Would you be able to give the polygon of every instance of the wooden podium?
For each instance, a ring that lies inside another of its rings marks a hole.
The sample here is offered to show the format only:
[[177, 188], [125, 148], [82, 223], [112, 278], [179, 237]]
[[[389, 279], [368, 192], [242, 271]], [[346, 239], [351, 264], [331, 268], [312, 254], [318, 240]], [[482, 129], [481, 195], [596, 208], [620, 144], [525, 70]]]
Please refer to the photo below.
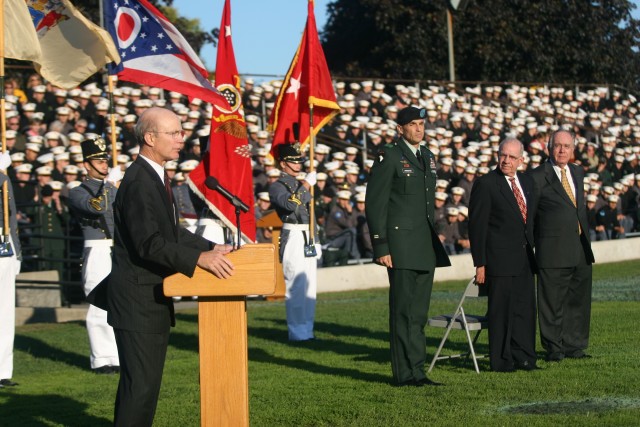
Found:
[[276, 256], [276, 285], [274, 293], [268, 296], [266, 300], [280, 300], [285, 298], [286, 287], [284, 279], [282, 264], [279, 259], [280, 240], [280, 236], [283, 224], [275, 210], [270, 213], [257, 220], [256, 225], [259, 228], [265, 228], [272, 227], [272, 242], [275, 246]]
[[234, 263], [234, 274], [228, 279], [218, 279], [210, 273], [197, 267], [192, 279], [179, 273], [164, 279], [164, 295], [169, 296], [198, 296], [200, 381], [201, 407], [201, 426], [249, 426], [248, 359], [247, 336], [246, 296], [255, 294], [266, 295], [273, 293], [276, 280], [275, 276], [277, 257], [274, 246], [270, 244], [248, 244], [226, 256]]

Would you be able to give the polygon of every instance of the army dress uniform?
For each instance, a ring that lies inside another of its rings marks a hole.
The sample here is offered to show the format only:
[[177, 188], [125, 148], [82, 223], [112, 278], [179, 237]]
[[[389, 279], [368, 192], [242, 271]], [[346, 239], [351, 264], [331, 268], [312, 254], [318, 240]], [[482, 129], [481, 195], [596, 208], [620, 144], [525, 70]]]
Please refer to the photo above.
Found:
[[[110, 274], [112, 266], [112, 253], [114, 228], [113, 205], [118, 189], [110, 182], [89, 178], [79, 186], [71, 190], [69, 194], [69, 205], [81, 224], [84, 239], [83, 264], [82, 274], [85, 296], [89, 294], [100, 282]], [[108, 366], [119, 366], [118, 353], [113, 329], [107, 322], [107, 312], [91, 304], [87, 313], [86, 323], [91, 351], [90, 360], [92, 370]]]
[[283, 172], [280, 177], [269, 189], [269, 196], [272, 204], [283, 223], [283, 227], [280, 238], [280, 258], [282, 262], [286, 287], [285, 302], [289, 341], [304, 341], [314, 338], [313, 329], [316, 301], [317, 275], [317, 264], [316, 257], [305, 257], [305, 246], [309, 241], [309, 224], [310, 218], [308, 206], [311, 200], [311, 193], [294, 177]]
[[393, 267], [388, 269], [390, 285], [389, 298], [389, 311], [391, 362], [394, 381], [398, 384], [426, 380], [424, 365], [426, 361], [426, 341], [424, 330], [426, 324], [435, 267], [450, 266], [449, 259], [434, 229], [434, 204], [436, 177], [436, 165], [434, 155], [423, 145], [415, 153], [407, 141], [401, 138], [394, 143], [385, 145], [379, 152], [372, 169], [366, 195], [366, 215], [373, 245], [374, 259], [391, 254]]

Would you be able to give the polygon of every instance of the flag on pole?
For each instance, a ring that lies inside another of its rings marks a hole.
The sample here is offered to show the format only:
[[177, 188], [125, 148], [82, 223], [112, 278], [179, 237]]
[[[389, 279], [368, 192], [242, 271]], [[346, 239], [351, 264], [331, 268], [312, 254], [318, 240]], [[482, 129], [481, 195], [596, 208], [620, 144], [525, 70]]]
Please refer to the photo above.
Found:
[[69, 0], [52, 0], [48, 1], [26, 0], [5, 0], [5, 56], [16, 59], [32, 61], [38, 73], [54, 85], [67, 89], [74, 88], [98, 71], [107, 63], [120, 61], [116, 48], [107, 32], [84, 17], [72, 4]]
[[109, 69], [110, 74], [116, 74], [120, 80], [158, 87], [186, 95], [190, 98], [197, 98], [228, 109], [226, 99], [209, 83], [207, 71], [196, 53], [171, 22], [156, 8], [146, 0], [103, 0], [104, 7], [105, 25], [116, 44], [122, 60], [119, 65]]
[[[218, 43], [215, 86], [224, 96], [229, 104], [226, 108], [214, 105], [211, 127], [209, 149], [196, 169], [189, 174], [188, 181], [190, 186], [207, 204], [212, 211], [231, 229], [236, 229], [235, 209], [230, 202], [217, 192], [206, 188], [205, 181], [208, 176], [215, 176], [221, 186], [228, 190], [249, 206], [254, 206], [251, 149], [248, 143], [240, 90], [240, 78], [238, 74], [232, 42], [230, 0], [225, 0]], [[240, 215], [240, 222], [243, 240], [254, 242], [256, 235], [255, 213], [251, 210]]]
[[296, 142], [293, 129], [295, 123], [299, 128], [299, 135], [298, 140], [303, 146], [310, 141], [310, 121], [309, 107], [313, 105], [314, 135], [339, 111], [330, 75], [322, 47], [319, 40], [315, 21], [313, 0], [308, 1], [308, 16], [304, 33], [300, 44], [289, 68], [269, 121], [270, 129], [274, 132], [271, 152], [276, 158], [276, 146], [282, 143], [292, 143]]

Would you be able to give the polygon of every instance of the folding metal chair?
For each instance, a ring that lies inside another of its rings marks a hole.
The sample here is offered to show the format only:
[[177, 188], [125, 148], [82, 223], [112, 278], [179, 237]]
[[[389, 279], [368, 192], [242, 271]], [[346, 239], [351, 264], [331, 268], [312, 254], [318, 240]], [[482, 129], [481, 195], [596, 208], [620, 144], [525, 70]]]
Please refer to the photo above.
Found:
[[[486, 297], [486, 286], [477, 286], [474, 282], [476, 278], [472, 278], [467, 285], [463, 295], [454, 313], [450, 314], [441, 315], [429, 318], [427, 324], [432, 327], [447, 328], [444, 335], [429, 367], [428, 372], [432, 370], [438, 360], [466, 357], [471, 356], [476, 372], [479, 373], [479, 369], [477, 359], [486, 357], [482, 355], [478, 356], [475, 351], [474, 346], [482, 330], [487, 330], [489, 326], [488, 318], [486, 316], [469, 314], [465, 313], [464, 304], [466, 298]], [[452, 329], [463, 330], [465, 331], [469, 347], [469, 351], [464, 353], [440, 356], [441, 352], [448, 337]], [[472, 341], [471, 337], [471, 331], [477, 331]]]

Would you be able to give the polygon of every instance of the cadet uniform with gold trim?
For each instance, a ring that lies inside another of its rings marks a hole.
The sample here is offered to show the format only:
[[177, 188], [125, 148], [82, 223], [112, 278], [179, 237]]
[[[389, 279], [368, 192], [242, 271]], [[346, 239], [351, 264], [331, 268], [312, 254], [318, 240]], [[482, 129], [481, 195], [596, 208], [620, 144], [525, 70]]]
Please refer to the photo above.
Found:
[[[112, 266], [112, 253], [114, 229], [114, 220], [113, 205], [118, 190], [110, 181], [88, 177], [82, 184], [72, 189], [69, 193], [69, 205], [72, 212], [81, 224], [84, 240], [83, 262], [82, 275], [85, 295], [89, 295], [92, 290], [110, 274]], [[106, 373], [117, 372], [119, 365], [118, 352], [113, 329], [107, 322], [107, 312], [91, 304], [87, 312], [86, 323], [90, 346], [90, 357], [91, 369]], [[106, 157], [105, 147], [83, 143], [83, 153], [87, 162], [87, 151], [96, 150], [93, 159], [102, 159]]]
[[282, 262], [286, 287], [285, 300], [289, 341], [304, 341], [314, 338], [313, 328], [316, 302], [317, 270], [317, 262], [315, 257], [305, 257], [305, 246], [309, 241], [309, 224], [310, 218], [308, 206], [311, 200], [311, 193], [294, 177], [283, 172], [280, 177], [269, 189], [269, 196], [272, 204], [283, 223], [283, 227], [280, 238], [280, 258]]
[[[13, 375], [13, 354], [15, 331], [15, 280], [20, 271], [21, 263], [21, 250], [17, 230], [16, 208], [12, 185], [7, 175], [0, 173], [0, 190], [4, 182], [8, 181], [9, 221], [10, 234], [9, 239], [12, 249], [11, 255], [7, 252], [0, 257], [0, 388], [17, 384], [10, 380]], [[0, 225], [3, 233], [7, 231], [4, 222], [4, 211], [2, 191], [0, 191]]]

